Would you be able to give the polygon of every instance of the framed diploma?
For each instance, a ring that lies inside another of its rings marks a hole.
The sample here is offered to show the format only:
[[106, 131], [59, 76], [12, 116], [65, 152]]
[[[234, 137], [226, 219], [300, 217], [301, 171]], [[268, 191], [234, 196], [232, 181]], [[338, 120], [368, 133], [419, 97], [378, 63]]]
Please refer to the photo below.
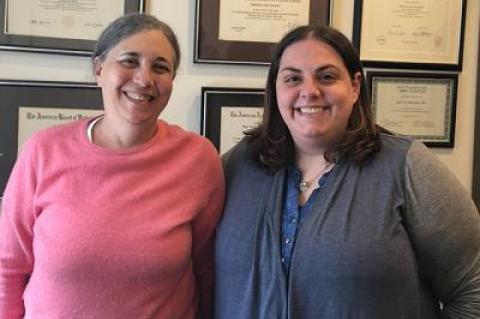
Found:
[[195, 42], [194, 62], [217, 63], [268, 64], [276, 44], [285, 33], [297, 26], [308, 24], [316, 24], [329, 25], [331, 18], [331, 9], [330, 0], [300, 0], [290, 1], [268, 0], [197, 0], [196, 5]]
[[355, 0], [354, 15], [353, 42], [359, 51], [360, 58], [366, 67], [391, 67], [457, 71], [462, 69], [462, 63], [465, 19], [466, 11], [466, 0], [394, 0], [390, 1], [378, 0]]
[[202, 87], [202, 91], [201, 130], [201, 134], [210, 139], [220, 153], [223, 154], [242, 139], [245, 131], [253, 128], [259, 125], [262, 119], [263, 113], [263, 108], [264, 90], [253, 88], [231, 88], [209, 87]]
[[96, 115], [102, 113], [102, 97], [100, 88], [94, 84], [84, 83], [6, 81], [0, 80], [0, 198], [3, 194], [4, 189], [19, 151], [25, 141], [36, 131], [55, 125]]
[[381, 126], [395, 133], [410, 136], [424, 142], [427, 146], [436, 147], [454, 147], [454, 141], [458, 74], [441, 74], [378, 72], [367, 72], [367, 81], [369, 85], [373, 110], [376, 122]]
[[95, 42], [102, 30], [111, 22], [123, 14], [144, 11], [144, 0], [80, 0], [58, 1], [36, 0], [0, 0], [0, 49], [5, 50], [28, 51], [82, 55], [90, 55], [94, 48]]

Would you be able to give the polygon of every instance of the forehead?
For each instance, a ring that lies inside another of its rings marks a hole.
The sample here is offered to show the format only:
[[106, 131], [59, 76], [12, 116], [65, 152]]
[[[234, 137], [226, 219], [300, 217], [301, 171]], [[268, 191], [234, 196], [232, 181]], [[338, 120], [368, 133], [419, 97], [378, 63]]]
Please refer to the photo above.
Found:
[[145, 30], [131, 35], [123, 39], [110, 50], [111, 53], [118, 54], [124, 52], [128, 52], [142, 54], [156, 55], [168, 58], [172, 61], [174, 52], [172, 45], [162, 31], [158, 30]]
[[280, 60], [280, 66], [291, 65], [320, 64], [331, 64], [340, 67], [344, 67], [344, 62], [342, 58], [334, 48], [325, 42], [311, 38], [307, 38], [293, 43], [285, 48]]

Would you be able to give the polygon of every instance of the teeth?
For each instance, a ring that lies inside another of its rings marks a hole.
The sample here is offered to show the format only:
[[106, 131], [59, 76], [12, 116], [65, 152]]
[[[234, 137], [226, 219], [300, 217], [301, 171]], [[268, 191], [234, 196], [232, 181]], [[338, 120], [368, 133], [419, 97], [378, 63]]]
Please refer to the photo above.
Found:
[[298, 109], [300, 111], [298, 112], [304, 113], [311, 114], [319, 112], [322, 110], [326, 110], [327, 108], [328, 107], [317, 106], [313, 106], [311, 107], [302, 107]]
[[153, 98], [149, 95], [136, 93], [130, 92], [131, 93], [126, 93], [126, 94], [130, 99], [138, 101], [143, 101], [150, 100]]

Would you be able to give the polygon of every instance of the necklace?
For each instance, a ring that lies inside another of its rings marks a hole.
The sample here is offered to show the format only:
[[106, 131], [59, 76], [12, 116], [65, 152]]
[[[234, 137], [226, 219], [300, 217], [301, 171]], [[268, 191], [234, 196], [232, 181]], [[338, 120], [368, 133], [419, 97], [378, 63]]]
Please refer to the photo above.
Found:
[[87, 136], [90, 142], [93, 143], [93, 130], [94, 126], [104, 117], [103, 115], [93, 119], [88, 125], [87, 130]]
[[328, 163], [325, 167], [323, 167], [319, 173], [315, 175], [312, 179], [305, 181], [301, 181], [298, 185], [298, 190], [301, 192], [299, 193], [304, 193], [308, 191], [313, 185], [315, 181], [317, 181], [319, 177], [325, 173], [332, 165], [332, 163]]

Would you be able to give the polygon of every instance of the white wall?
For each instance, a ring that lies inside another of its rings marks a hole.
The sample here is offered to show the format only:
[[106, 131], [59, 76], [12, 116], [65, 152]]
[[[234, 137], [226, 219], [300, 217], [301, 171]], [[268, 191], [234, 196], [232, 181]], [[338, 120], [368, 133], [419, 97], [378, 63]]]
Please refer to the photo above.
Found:
[[[202, 86], [263, 87], [267, 71], [265, 66], [253, 66], [193, 64], [194, 23], [195, 17], [195, 0], [148, 0], [146, 11], [171, 25], [178, 36], [183, 55], [178, 75], [175, 81], [175, 88], [169, 105], [162, 115], [167, 121], [176, 123], [188, 129], [198, 132], [200, 127], [200, 91]], [[476, 73], [478, 60], [478, 40], [480, 20], [480, 0], [468, 0], [464, 54], [463, 60], [464, 70], [460, 75], [457, 108], [455, 147], [451, 149], [432, 149], [442, 161], [452, 170], [467, 189], [471, 189], [473, 157], [473, 143]], [[44, 80], [67, 81], [93, 81], [89, 58], [81, 57], [0, 51], [0, 79]], [[353, 0], [333, 0], [333, 25], [350, 37], [353, 17]]]

